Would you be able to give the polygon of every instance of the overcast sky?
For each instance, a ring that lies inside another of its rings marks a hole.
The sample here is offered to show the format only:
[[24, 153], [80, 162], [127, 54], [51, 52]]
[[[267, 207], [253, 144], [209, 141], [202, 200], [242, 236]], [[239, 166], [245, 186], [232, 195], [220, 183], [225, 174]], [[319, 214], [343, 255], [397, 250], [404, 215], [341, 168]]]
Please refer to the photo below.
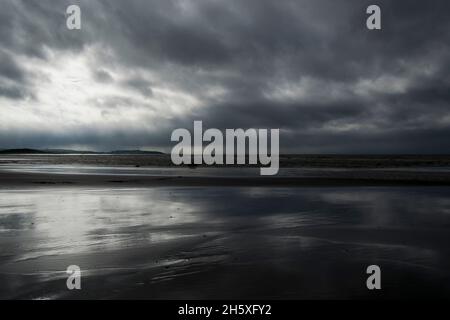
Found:
[[[50, 0], [2, 0], [0, 14], [0, 148], [36, 147], [41, 148], [77, 148], [102, 150], [136, 148], [171, 150], [170, 133], [178, 127], [191, 128], [194, 120], [202, 120], [205, 128], [280, 128], [280, 144], [283, 152], [332, 153], [441, 153], [450, 151], [450, 1], [443, 1], [280, 0], [106, 0], [72, 1]], [[366, 9], [369, 4], [378, 4], [382, 10], [382, 31], [369, 31], [366, 27]], [[82, 11], [82, 30], [67, 30], [65, 11], [68, 4], [79, 4]]]

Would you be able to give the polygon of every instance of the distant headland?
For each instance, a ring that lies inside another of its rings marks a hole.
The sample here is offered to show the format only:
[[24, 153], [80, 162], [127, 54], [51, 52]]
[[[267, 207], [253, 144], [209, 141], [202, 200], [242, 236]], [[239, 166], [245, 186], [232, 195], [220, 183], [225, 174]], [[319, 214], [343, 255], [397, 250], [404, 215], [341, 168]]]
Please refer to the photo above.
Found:
[[131, 150], [117, 150], [105, 152], [91, 151], [85, 151], [65, 149], [48, 149], [40, 150], [42, 149], [22, 148], [16, 149], [0, 149], [0, 154], [101, 154], [134, 155], [163, 155], [163, 152], [155, 151]]

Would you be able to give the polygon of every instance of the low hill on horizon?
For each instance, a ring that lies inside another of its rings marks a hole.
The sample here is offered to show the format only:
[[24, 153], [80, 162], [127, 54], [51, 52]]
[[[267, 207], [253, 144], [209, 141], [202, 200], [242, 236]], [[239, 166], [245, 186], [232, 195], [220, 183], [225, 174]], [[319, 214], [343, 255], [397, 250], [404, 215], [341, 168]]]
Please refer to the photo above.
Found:
[[160, 155], [164, 154], [163, 152], [155, 151], [130, 150], [116, 150], [108, 152], [85, 151], [62, 149], [44, 149], [46, 150], [27, 148], [19, 148], [17, 149], [0, 149], [0, 154], [113, 154], [122, 155], [126, 154], [139, 155], [139, 154], [146, 155]]

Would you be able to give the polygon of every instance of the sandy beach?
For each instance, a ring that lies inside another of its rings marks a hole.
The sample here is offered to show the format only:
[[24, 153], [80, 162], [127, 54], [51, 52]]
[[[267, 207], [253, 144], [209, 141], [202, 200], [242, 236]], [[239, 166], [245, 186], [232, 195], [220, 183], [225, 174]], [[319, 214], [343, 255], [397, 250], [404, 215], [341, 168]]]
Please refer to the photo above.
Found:
[[[413, 169], [391, 168], [376, 169], [308, 168], [282, 168], [279, 177], [258, 177], [251, 168], [224, 169], [151, 167], [70, 165], [64, 164], [2, 163], [0, 176], [0, 299], [41, 299], [234, 299], [317, 299], [449, 297], [450, 291], [450, 256], [446, 245], [450, 240], [450, 197], [449, 174], [446, 167]], [[365, 268], [372, 264], [380, 265], [383, 271], [383, 292], [369, 292], [365, 285]], [[67, 290], [65, 269], [70, 265], [79, 265], [82, 271], [82, 290]]]
[[117, 167], [105, 168], [90, 167], [87, 169], [79, 165], [78, 169], [61, 167], [52, 172], [45, 168], [24, 169], [19, 166], [6, 170], [0, 166], [0, 188], [8, 188], [28, 186], [56, 185], [61, 187], [68, 186], [131, 186], [135, 187], [180, 186], [253, 186], [282, 187], [321, 186], [406, 186], [410, 185], [423, 186], [450, 186], [450, 170], [435, 168], [431, 170], [426, 168], [410, 169], [404, 170], [396, 168], [392, 169], [343, 169], [329, 168], [313, 169], [281, 168], [279, 176], [260, 176], [254, 168], [223, 169], [219, 168], [199, 168], [195, 169], [185, 168], [176, 169], [172, 168], [158, 168], [143, 169]]

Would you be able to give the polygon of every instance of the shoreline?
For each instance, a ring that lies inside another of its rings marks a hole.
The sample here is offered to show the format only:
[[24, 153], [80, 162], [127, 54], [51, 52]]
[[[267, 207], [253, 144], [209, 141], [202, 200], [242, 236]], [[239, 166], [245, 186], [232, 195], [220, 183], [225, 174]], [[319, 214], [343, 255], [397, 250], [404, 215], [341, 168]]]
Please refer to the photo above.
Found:
[[87, 186], [120, 187], [126, 186], [133, 187], [185, 186], [225, 186], [274, 187], [292, 187], [363, 186], [450, 186], [450, 173], [443, 172], [433, 173], [428, 172], [376, 171], [358, 171], [338, 172], [328, 171], [317, 177], [263, 177], [259, 176], [237, 177], [209, 176], [147, 176], [141, 175], [87, 174], [61, 174], [14, 172], [0, 169], [0, 189], [30, 186], [55, 186], [62, 187]]
[[[326, 154], [309, 155], [281, 154], [279, 157], [279, 164], [280, 168], [341, 168], [354, 169], [359, 168], [363, 169], [404, 168], [428, 167], [429, 168], [450, 167], [450, 155], [355, 155], [324, 155]], [[153, 155], [139, 154], [25, 154], [12, 154], [0, 154], [0, 164], [27, 164], [31, 165], [35, 164], [56, 165], [101, 165], [105, 166], [118, 165], [147, 167], [151, 166], [162, 167], [178, 167], [172, 163], [170, 154], [157, 154]], [[228, 165], [225, 167], [259, 167], [259, 165]], [[224, 165], [214, 165], [210, 167], [224, 168]], [[209, 167], [203, 164], [198, 167]]]

